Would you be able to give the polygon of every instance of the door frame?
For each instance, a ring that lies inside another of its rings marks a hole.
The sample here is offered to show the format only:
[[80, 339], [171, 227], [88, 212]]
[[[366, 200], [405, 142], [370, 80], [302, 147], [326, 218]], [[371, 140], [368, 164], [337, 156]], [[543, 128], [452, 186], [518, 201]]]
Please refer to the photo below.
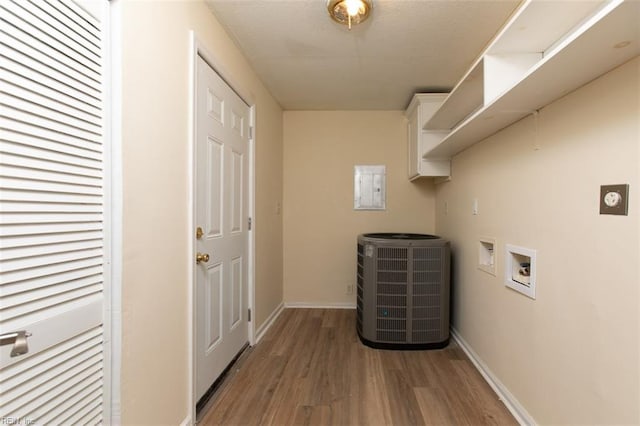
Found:
[[120, 72], [122, 63], [120, 5], [119, 1], [97, 2], [90, 0], [72, 0], [80, 7], [92, 16], [99, 16], [102, 34], [101, 44], [102, 54], [102, 77], [103, 93], [102, 97], [103, 117], [103, 219], [103, 354], [102, 368], [103, 372], [103, 420], [105, 424], [121, 424], [121, 401], [122, 297], [121, 289], [122, 275], [122, 236], [123, 220], [122, 145], [121, 125], [122, 85]]
[[[121, 5], [119, 1], [108, 1], [100, 4], [103, 20], [103, 47], [104, 57], [103, 61], [105, 150], [104, 199], [105, 207], [105, 235], [104, 274], [105, 278], [104, 337], [105, 344], [104, 357], [104, 414], [105, 424], [120, 424], [122, 419], [121, 404], [122, 329], [122, 297], [123, 223], [122, 124], [122, 38]], [[91, 3], [91, 0], [79, 0], [80, 3]]]
[[[188, 147], [189, 151], [189, 162], [188, 166], [189, 182], [187, 206], [188, 216], [188, 234], [191, 241], [189, 248], [188, 259], [195, 259], [196, 247], [196, 239], [194, 234], [196, 225], [195, 210], [195, 192], [196, 188], [195, 175], [195, 153], [197, 108], [196, 101], [197, 79], [197, 60], [200, 56], [231, 88], [249, 106], [251, 131], [249, 142], [249, 150], [248, 215], [252, 221], [252, 226], [248, 233], [248, 275], [247, 279], [248, 297], [248, 308], [252, 313], [252, 317], [247, 323], [247, 334], [249, 345], [253, 346], [255, 342], [255, 310], [254, 306], [255, 288], [255, 228], [256, 224], [255, 211], [255, 176], [256, 104], [249, 91], [245, 89], [225, 66], [222, 59], [206, 48], [193, 29], [189, 35], [190, 43], [189, 68], [189, 112], [190, 126]], [[195, 424], [196, 416], [196, 382], [195, 378], [196, 350], [195, 332], [196, 322], [195, 296], [196, 292], [196, 265], [194, 260], [189, 272], [188, 282], [191, 283], [189, 288], [188, 305], [189, 318], [188, 323], [189, 367], [189, 391], [188, 401], [190, 412], [182, 424]]]

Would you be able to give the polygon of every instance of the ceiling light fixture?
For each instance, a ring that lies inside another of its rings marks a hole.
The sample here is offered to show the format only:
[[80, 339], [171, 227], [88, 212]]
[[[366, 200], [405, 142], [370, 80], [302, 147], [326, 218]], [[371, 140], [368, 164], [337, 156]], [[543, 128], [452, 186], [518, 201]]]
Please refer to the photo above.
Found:
[[328, 0], [327, 5], [328, 12], [332, 19], [341, 24], [347, 25], [350, 31], [353, 25], [358, 24], [367, 19], [372, 9], [372, 0]]

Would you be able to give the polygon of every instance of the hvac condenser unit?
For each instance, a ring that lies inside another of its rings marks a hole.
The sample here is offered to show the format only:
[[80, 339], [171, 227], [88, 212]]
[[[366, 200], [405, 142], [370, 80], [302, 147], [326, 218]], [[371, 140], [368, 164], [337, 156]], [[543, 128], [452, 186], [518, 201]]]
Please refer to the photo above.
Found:
[[448, 241], [433, 235], [417, 234], [371, 233], [358, 236], [357, 253], [358, 262], [357, 291], [357, 331], [362, 342], [371, 347], [387, 349], [430, 349], [446, 347], [449, 340], [450, 257], [450, 245]]

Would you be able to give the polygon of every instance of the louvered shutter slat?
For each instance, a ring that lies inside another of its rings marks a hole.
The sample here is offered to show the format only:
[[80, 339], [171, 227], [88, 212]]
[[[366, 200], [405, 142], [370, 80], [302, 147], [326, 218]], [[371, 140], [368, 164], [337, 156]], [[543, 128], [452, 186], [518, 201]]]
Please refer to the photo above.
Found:
[[58, 10], [70, 19], [86, 30], [90, 34], [88, 38], [94, 38], [99, 41], [95, 44], [100, 45], [98, 33], [100, 31], [95, 18], [88, 13], [71, 0], [44, 0]]
[[15, 178], [20, 178], [33, 181], [46, 181], [58, 184], [72, 184], [81, 185], [86, 187], [101, 188], [102, 182], [101, 177], [88, 177], [81, 174], [75, 174], [68, 171], [64, 171], [64, 167], [60, 167], [57, 171], [47, 171], [47, 169], [26, 167], [22, 166], [16, 166], [3, 164], [0, 168], [0, 176], [11, 176]]
[[[79, 99], [70, 95], [65, 91], [50, 87], [46, 85], [46, 81], [34, 81], [4, 69], [0, 68], [0, 79], [5, 82], [4, 90], [8, 91], [12, 90], [18, 93], [22, 93], [27, 92], [33, 95], [48, 99], [53, 99], [60, 103], [61, 108], [65, 108], [69, 111], [73, 111], [83, 117], [88, 121], [97, 122], [101, 119], [99, 106], [94, 98]], [[17, 64], [12, 64], [16, 69], [20, 66]], [[58, 83], [58, 89], [63, 88]]]
[[102, 274], [102, 270], [99, 264], [95, 266], [61, 272], [54, 275], [49, 275], [32, 279], [27, 286], [24, 281], [9, 282], [3, 285], [1, 291], [2, 297], [7, 297], [28, 291], [37, 291], [55, 286], [63, 286], [70, 282], [79, 283], [73, 285], [81, 285], [83, 280]]
[[[43, 192], [39, 193], [35, 192], [28, 192], [8, 190], [0, 189], [0, 199], [13, 201], [37, 201], [45, 203], [49, 202], [54, 203], [72, 203], [95, 204], [100, 204], [101, 199], [100, 195], [88, 195], [66, 194], [59, 194]], [[0, 236], [9, 235], [13, 235], [12, 233], [4, 232], [0, 227]]]
[[[91, 179], [100, 179], [102, 170], [76, 164], [72, 165], [63, 162], [59, 162], [26, 156], [22, 152], [22, 155], [16, 155], [4, 152], [0, 154], [2, 161], [2, 167], [12, 168], [15, 173], [17, 168], [21, 168], [35, 171], [43, 173], [50, 173], [51, 180], [68, 181], [63, 176], [76, 176]], [[86, 164], [94, 165], [89, 160]], [[59, 159], [63, 159], [65, 156], [58, 156]], [[96, 183], [97, 181], [92, 180], [88, 182]], [[101, 166], [98, 162], [95, 166]], [[86, 185], [91, 183], [82, 183]]]
[[11, 258], [12, 250], [36, 246], [47, 246], [53, 244], [98, 239], [103, 239], [102, 231], [98, 230], [96, 231], [70, 232], [59, 234], [38, 235], [34, 236], [21, 235], [16, 237], [7, 237], [3, 238], [3, 254], [5, 250], [8, 254], [7, 258]]
[[30, 303], [44, 300], [49, 297], [59, 295], [98, 284], [102, 283], [102, 278], [99, 273], [81, 278], [78, 278], [71, 281], [61, 282], [57, 282], [55, 286], [35, 288], [31, 287], [25, 292], [18, 292], [11, 295], [7, 295], [3, 293], [3, 297], [6, 297], [9, 302], [19, 301], [21, 303]]
[[[93, 375], [100, 370], [101, 353], [90, 353], [82, 357], [78, 357], [65, 363], [52, 368], [44, 374], [37, 376], [32, 379], [36, 384], [30, 392], [24, 392], [24, 387], [20, 387], [17, 392], [12, 393], [10, 392], [4, 394], [6, 404], [2, 409], [0, 416], [4, 417], [8, 417], [8, 413], [14, 412], [19, 408], [31, 403], [38, 399], [45, 398], [50, 394], [52, 395], [63, 386], [71, 386], [78, 382], [81, 377]], [[18, 392], [20, 395], [13, 395]]]
[[102, 222], [102, 213], [91, 214], [77, 213], [76, 212], [63, 214], [53, 213], [42, 213], [30, 212], [28, 213], [3, 213], [0, 218], [4, 224], [31, 224], [35, 223], [40, 224], [79, 223], [77, 222]]
[[81, 382], [48, 400], [38, 410], [33, 412], [31, 416], [42, 419], [43, 424], [53, 424], [53, 419], [59, 418], [62, 413], [67, 413], [80, 401], [87, 399], [93, 399], [102, 393], [102, 389], [101, 376], [96, 375], [91, 382], [85, 381]]
[[[57, 142], [4, 129], [1, 136], [6, 140], [0, 142], [0, 154], [3, 162], [11, 163], [11, 156], [18, 157], [19, 164], [23, 164], [27, 167], [40, 168], [39, 165], [44, 165], [45, 170], [71, 170], [71, 172], [83, 170], [89, 175], [93, 176], [100, 175], [102, 170], [101, 152], [92, 149], [95, 145], [84, 142], [82, 146], [66, 143], [68, 141]], [[59, 165], [63, 165], [64, 169], [58, 169]], [[38, 141], [38, 146], [32, 145]]]
[[[42, 255], [54, 253], [73, 252], [85, 249], [102, 247], [103, 244], [101, 239], [87, 239], [83, 240], [73, 240], [69, 242], [61, 242], [54, 244], [45, 244], [47, 245], [38, 244], [39, 253]], [[18, 259], [24, 259], [29, 258], [33, 246], [27, 246], [23, 247], [19, 247], [4, 250], [2, 262]]]
[[[9, 95], [6, 90], [4, 94], [0, 94], [0, 104], [14, 108], [26, 114], [22, 117], [30, 116], [34, 117], [31, 122], [37, 121], [39, 126], [55, 129], [63, 133], [70, 134], [95, 141], [96, 135], [100, 136], [101, 130], [100, 124], [96, 125], [87, 122], [77, 118], [73, 115], [66, 114], [60, 111], [59, 105], [54, 102], [48, 102], [48, 106], [42, 106], [34, 102]], [[50, 125], [43, 125], [46, 121]], [[101, 141], [98, 138], [97, 142]]]
[[87, 417], [93, 417], [94, 411], [98, 408], [101, 401], [94, 399], [89, 398], [85, 398], [81, 403], [75, 405], [75, 409], [73, 413], [60, 421], [64, 424], [84, 424], [84, 419]]
[[[17, 113], [13, 112], [13, 118], [6, 113], [4, 117], [0, 115], [0, 128], [15, 132], [24, 134], [42, 139], [46, 141], [53, 141], [90, 150], [95, 150], [101, 147], [93, 141], [86, 140], [81, 137], [62, 133], [51, 129], [40, 127], [34, 123], [18, 121], [15, 118]], [[23, 118], [28, 115], [22, 114]]]
[[43, 253], [42, 249], [38, 249], [39, 255], [36, 260], [28, 257], [9, 260], [3, 260], [1, 263], [3, 271], [7, 273], [31, 269], [39, 269], [39, 267], [44, 266], [65, 263], [72, 260], [81, 259], [85, 259], [104, 255], [101, 247], [97, 248], [90, 248], [82, 250], [78, 250], [67, 252], [62, 252], [50, 254]]
[[[49, 213], [98, 213], [103, 211], [100, 205], [82, 204], [65, 204], [61, 203], [55, 204], [46, 204], [34, 202], [14, 202], [16, 201], [6, 202], [0, 201], [0, 211], [7, 213], [22, 213], [26, 212]], [[5, 249], [8, 246], [4, 246]]]
[[38, 115], [22, 109], [18, 109], [9, 103], [1, 102], [7, 98], [0, 97], [0, 106], [2, 106], [2, 112], [3, 118], [24, 123], [28, 123], [29, 127], [34, 127], [46, 130], [67, 136], [87, 142], [99, 144], [101, 141], [101, 136], [69, 125], [61, 122], [52, 120], [47, 117]]
[[99, 100], [101, 96], [101, 92], [99, 91], [95, 82], [89, 78], [83, 77], [75, 71], [66, 70], [64, 66], [51, 60], [47, 55], [19, 39], [21, 35], [17, 30], [12, 32], [0, 33], [0, 44], [3, 45], [3, 52], [8, 56], [5, 56], [7, 62], [14, 62], [20, 64], [23, 68], [27, 68], [34, 71], [36, 75], [49, 76], [51, 80], [61, 83], [76, 92], [82, 93], [92, 99]]
[[[80, 79], [86, 79], [88, 84], [99, 90], [100, 86], [100, 58], [96, 56], [94, 52], [88, 51], [67, 35], [58, 31], [55, 27], [60, 25], [55, 19], [47, 17], [40, 19], [37, 15], [46, 16], [29, 1], [21, 1], [17, 4], [10, 0], [0, 3], [4, 14], [13, 14], [17, 19], [11, 19], [12, 27], [24, 33], [20, 35], [12, 34], [15, 38], [22, 40], [29, 40], [27, 45], [47, 54], [51, 49], [58, 54], [50, 54], [54, 61], [69, 69], [66, 73], [72, 75], [78, 75]], [[92, 84], [88, 83], [89, 79], [93, 80]], [[57, 65], [51, 64], [52, 69]]]
[[10, 283], [32, 279], [54, 274], [60, 274], [68, 271], [100, 265], [102, 264], [101, 260], [102, 259], [90, 256], [86, 257], [74, 258], [73, 260], [63, 264], [48, 264], [36, 269], [22, 269], [14, 271], [9, 271], [3, 274], [0, 284]]
[[4, 225], [0, 227], [0, 237], [9, 236], [17, 237], [20, 236], [30, 236], [52, 234], [70, 232], [76, 232], [102, 230], [102, 222], [92, 221], [90, 222], [64, 223], [46, 224], [33, 223], [29, 224], [16, 224]]
[[98, 187], [84, 186], [53, 182], [29, 180], [11, 177], [0, 177], [0, 187], [4, 189], [29, 191], [52, 192], [67, 194], [77, 194], [100, 195], [102, 194], [102, 189]]
[[2, 87], [2, 91], [8, 98], [14, 100], [16, 108], [20, 102], [25, 106], [36, 106], [43, 114], [47, 114], [55, 120], [69, 122], [70, 119], [76, 126], [88, 131], [100, 133], [102, 124], [100, 117], [86, 112], [63, 103], [58, 99], [48, 98], [41, 93], [37, 93], [17, 85], [11, 84], [5, 82]]
[[[4, 45], [1, 49], [3, 53], [15, 54], [13, 57], [7, 56], [0, 56], [3, 60], [3, 68], [7, 71], [17, 76], [21, 76], [25, 79], [35, 82], [36, 87], [45, 87], [53, 92], [63, 94], [68, 99], [75, 99], [92, 107], [88, 112], [93, 112], [100, 109], [101, 99], [94, 94], [90, 95], [81, 90], [73, 84], [73, 79], [67, 78], [62, 75], [57, 75], [54, 71], [52, 77], [47, 73], [48, 69], [38, 65], [38, 63], [23, 55], [15, 55], [16, 52], [9, 50], [9, 46]], [[17, 77], [16, 84], [21, 80]], [[61, 80], [54, 78], [54, 76], [60, 78]]]
[[21, 3], [21, 6], [35, 15], [44, 22], [46, 22], [68, 41], [70, 46], [74, 46], [74, 49], [85, 56], [96, 65], [95, 71], [99, 72], [100, 58], [101, 51], [100, 46], [100, 42], [91, 31], [88, 31], [68, 16], [61, 12], [46, 1], [40, 0], [32, 1]]
[[102, 222], [102, 213], [76, 213], [78, 212], [60, 214], [60, 213], [39, 212], [37, 213], [8, 213], [4, 212], [0, 216], [3, 224], [8, 225], [28, 223], [48, 224], [88, 222]]

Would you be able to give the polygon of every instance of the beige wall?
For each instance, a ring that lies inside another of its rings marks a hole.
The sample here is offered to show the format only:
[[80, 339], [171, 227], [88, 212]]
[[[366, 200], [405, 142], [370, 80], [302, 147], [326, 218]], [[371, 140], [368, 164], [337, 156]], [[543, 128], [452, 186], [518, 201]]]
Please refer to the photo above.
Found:
[[256, 103], [257, 118], [256, 217], [256, 317], [258, 327], [282, 300], [282, 221], [273, 208], [274, 201], [282, 199], [282, 111], [251, 70], [247, 62], [203, 3], [199, 1], [121, 1], [117, 4], [121, 9], [122, 40], [123, 118], [122, 127], [124, 199], [122, 302], [123, 306], [122, 379], [122, 420], [124, 424], [179, 424], [190, 414], [189, 395], [188, 299], [192, 261], [188, 256], [192, 241], [193, 230], [189, 229], [189, 137], [191, 130], [189, 114], [189, 65], [191, 60], [189, 32], [193, 28], [206, 50], [212, 52], [232, 78]]
[[[640, 60], [636, 59], [541, 110], [537, 126], [532, 116], [523, 120], [455, 157], [453, 161], [453, 180], [437, 188], [437, 232], [452, 240], [454, 255], [454, 326], [495, 375], [514, 394], [538, 424], [639, 424], [640, 360], [639, 226]], [[537, 250], [537, 300], [532, 300], [504, 287], [504, 246], [506, 242]], [[627, 217], [599, 215], [599, 185], [629, 183], [631, 204]], [[498, 241], [498, 276], [494, 277], [477, 269], [477, 236], [495, 237]], [[471, 215], [472, 198], [479, 199], [479, 216]]]
[[[434, 190], [431, 180], [411, 184], [407, 179], [406, 121], [400, 111], [285, 111], [284, 116], [284, 275], [285, 301], [289, 303], [332, 304], [355, 304], [355, 296], [346, 294], [346, 284], [355, 284], [356, 264], [356, 238], [359, 233], [393, 231], [434, 233]], [[359, 164], [386, 164], [387, 211], [353, 211], [353, 167]]]

